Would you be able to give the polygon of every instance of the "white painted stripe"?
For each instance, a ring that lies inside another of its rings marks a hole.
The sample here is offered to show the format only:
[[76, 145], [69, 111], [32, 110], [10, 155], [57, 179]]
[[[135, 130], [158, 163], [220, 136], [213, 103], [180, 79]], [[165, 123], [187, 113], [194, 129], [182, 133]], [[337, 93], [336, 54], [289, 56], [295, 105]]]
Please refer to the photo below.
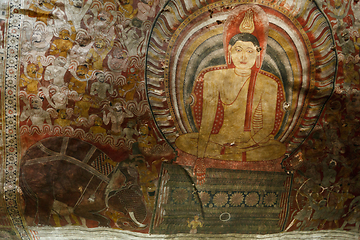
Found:
[[266, 234], [262, 235], [258, 234], [184, 234], [186, 233], [168, 235], [162, 234], [146, 234], [121, 230], [105, 228], [104, 227], [92, 228], [86, 228], [78, 226], [70, 226], [58, 228], [43, 226], [45, 227], [30, 227], [32, 231], [37, 232], [37, 236], [42, 240], [73, 240], [77, 239], [86, 240], [93, 240], [95, 235], [97, 240], [111, 240], [115, 239], [130, 240], [153, 239], [157, 240], [164, 239], [180, 240], [197, 239], [217, 239], [236, 240], [240, 239], [245, 240], [337, 240], [341, 239], [354, 240], [359, 240], [360, 234], [356, 232], [333, 230], [309, 231], [299, 231], [287, 232], [272, 234]]
[[298, 51], [301, 67], [302, 65], [302, 71], [303, 79], [299, 97], [298, 102], [298, 106], [296, 110], [293, 118], [290, 124], [288, 129], [280, 141], [284, 141], [286, 138], [290, 133], [295, 126], [298, 121], [302, 108], [302, 104], [304, 101], [306, 89], [306, 87], [310, 80], [307, 74], [307, 69], [308, 71], [309, 66], [307, 66], [307, 58], [308, 60], [307, 52], [305, 47], [299, 39], [298, 35], [290, 26], [284, 25], [282, 20], [276, 16], [270, 15], [268, 15], [269, 21], [269, 22], [274, 24], [280, 27], [287, 33], [294, 43], [295, 46]]

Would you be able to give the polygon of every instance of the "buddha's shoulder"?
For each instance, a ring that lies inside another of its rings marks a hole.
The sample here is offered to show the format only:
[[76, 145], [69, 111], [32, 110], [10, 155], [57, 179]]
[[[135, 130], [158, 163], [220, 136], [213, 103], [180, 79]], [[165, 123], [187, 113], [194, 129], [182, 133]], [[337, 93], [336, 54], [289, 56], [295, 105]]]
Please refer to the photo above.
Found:
[[257, 76], [257, 81], [256, 79], [257, 84], [265, 84], [265, 85], [277, 87], [281, 83], [280, 79], [276, 76], [268, 72], [264, 71], [260, 71]]
[[224, 78], [233, 75], [234, 73], [233, 69], [229, 69], [226, 65], [219, 65], [221, 66], [210, 67], [205, 69], [201, 71], [198, 78], [214, 79], [215, 77], [217, 78], [219, 77]]

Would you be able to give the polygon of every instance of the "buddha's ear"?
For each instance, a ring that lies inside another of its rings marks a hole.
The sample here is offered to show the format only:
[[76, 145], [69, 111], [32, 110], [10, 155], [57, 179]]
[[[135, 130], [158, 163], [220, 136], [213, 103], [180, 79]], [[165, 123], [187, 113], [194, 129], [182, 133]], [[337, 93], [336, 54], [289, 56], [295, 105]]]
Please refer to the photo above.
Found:
[[256, 68], [260, 68], [260, 54], [261, 53], [257, 52], [256, 61]]
[[227, 53], [228, 57], [227, 55], [228, 59], [228, 63], [232, 62], [231, 61], [231, 50], [232, 46], [230, 45], [228, 45], [228, 55]]

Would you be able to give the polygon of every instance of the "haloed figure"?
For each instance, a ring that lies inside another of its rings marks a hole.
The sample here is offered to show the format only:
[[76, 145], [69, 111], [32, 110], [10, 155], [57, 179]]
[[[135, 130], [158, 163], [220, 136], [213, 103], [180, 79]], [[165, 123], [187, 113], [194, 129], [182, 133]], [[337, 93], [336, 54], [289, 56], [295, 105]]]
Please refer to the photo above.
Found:
[[[269, 23], [265, 12], [258, 6], [251, 4], [247, 5], [241, 5], [233, 10], [230, 14], [224, 26], [224, 48], [227, 65], [208, 68], [199, 73], [197, 84], [204, 84], [200, 87], [203, 97], [200, 109], [201, 126], [198, 133], [188, 133], [178, 137], [175, 144], [181, 150], [195, 156], [199, 159], [205, 158], [240, 161], [260, 161], [276, 159], [284, 155], [286, 149], [284, 145], [274, 138], [279, 126], [282, 114], [281, 106], [283, 97], [283, 86], [275, 76], [260, 69], [266, 51], [268, 30]], [[197, 92], [195, 87], [195, 95], [200, 96]]]
[[25, 121], [29, 119], [31, 122], [33, 127], [34, 126], [43, 127], [44, 124], [52, 125], [51, 121], [50, 114], [42, 108], [43, 103], [43, 99], [37, 96], [35, 96], [31, 98], [31, 104], [26, 104], [23, 108], [23, 110], [20, 116], [20, 121]]
[[109, 112], [107, 115], [104, 111], [103, 114], [103, 122], [107, 125], [111, 122], [112, 126], [111, 127], [111, 134], [119, 136], [122, 134], [122, 126], [121, 126], [125, 119], [125, 118], [129, 118], [134, 116], [135, 115], [120, 102], [118, 101], [117, 101], [109, 107]]
[[97, 82], [96, 82], [92, 84], [90, 94], [93, 95], [97, 95], [101, 100], [106, 98], [107, 93], [108, 91], [110, 95], [111, 94], [113, 93], [113, 88], [112, 84], [105, 83], [105, 76], [103, 72], [98, 72], [95, 74], [96, 78]]

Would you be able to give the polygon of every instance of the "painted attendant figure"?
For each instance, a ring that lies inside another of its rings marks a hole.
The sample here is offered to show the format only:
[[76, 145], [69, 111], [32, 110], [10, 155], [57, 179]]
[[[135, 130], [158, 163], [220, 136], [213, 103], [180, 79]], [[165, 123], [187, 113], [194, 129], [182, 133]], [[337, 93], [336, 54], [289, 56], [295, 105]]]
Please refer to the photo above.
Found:
[[200, 127], [198, 133], [188, 133], [178, 137], [175, 144], [181, 150], [197, 157], [198, 161], [204, 158], [239, 161], [261, 161], [277, 159], [284, 155], [286, 150], [286, 146], [274, 138], [279, 128], [283, 115], [281, 107], [284, 100], [284, 93], [281, 81], [270, 73], [260, 70], [265, 55], [269, 25], [266, 13], [257, 5], [248, 4], [236, 7], [230, 14], [224, 26], [223, 42], [227, 65], [208, 68], [202, 71], [198, 76], [194, 91], [196, 99], [194, 110], [195, 120]]

